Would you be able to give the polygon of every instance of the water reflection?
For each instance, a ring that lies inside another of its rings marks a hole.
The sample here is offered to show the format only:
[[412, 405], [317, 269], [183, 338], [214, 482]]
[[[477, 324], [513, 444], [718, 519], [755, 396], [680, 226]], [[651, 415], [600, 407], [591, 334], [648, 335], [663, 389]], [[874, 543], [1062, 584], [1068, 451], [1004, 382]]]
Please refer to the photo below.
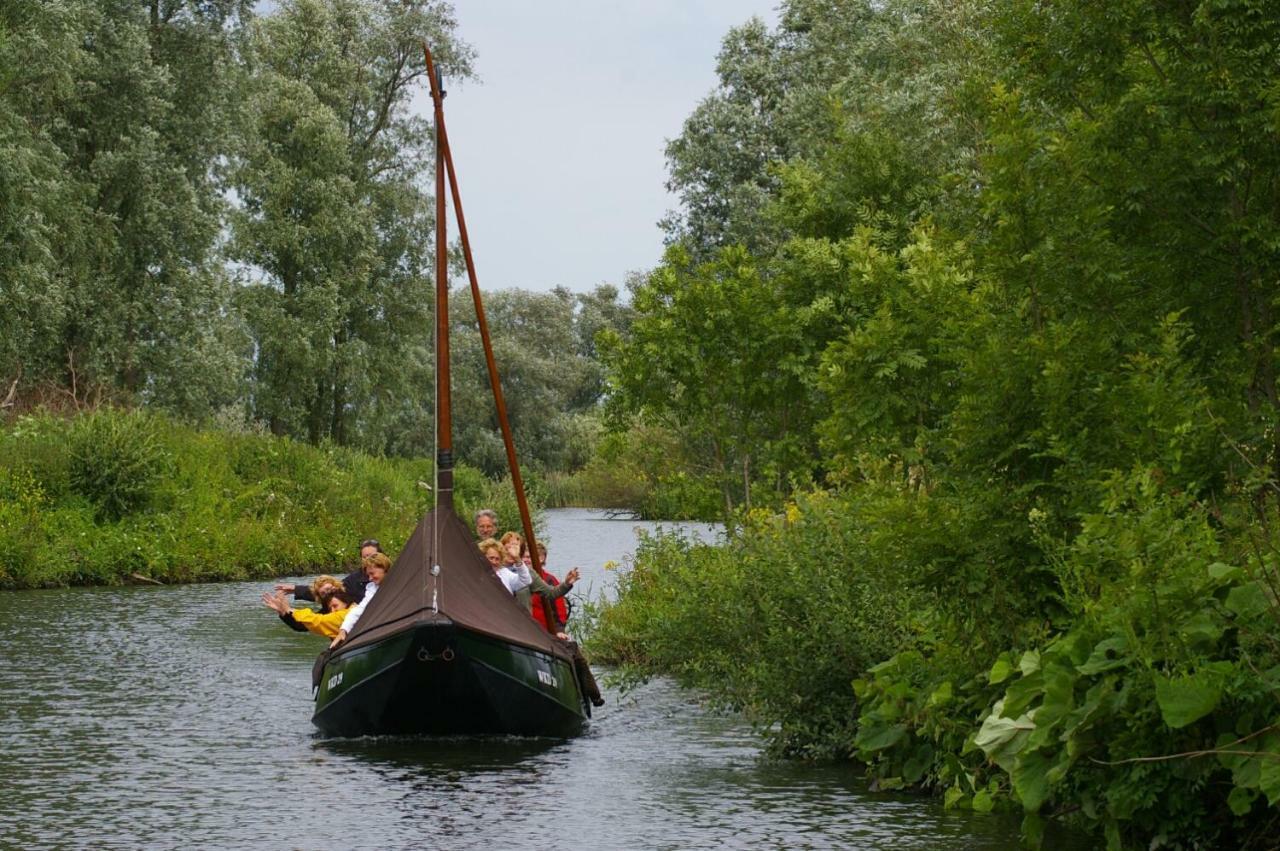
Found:
[[435, 778], [460, 773], [482, 775], [497, 771], [509, 777], [518, 777], [521, 773], [535, 774], [544, 766], [550, 752], [565, 745], [563, 739], [496, 736], [486, 737], [404, 737], [397, 736], [348, 739], [317, 737], [313, 743], [314, 750], [338, 759], [351, 760], [366, 764], [374, 771], [390, 776]]

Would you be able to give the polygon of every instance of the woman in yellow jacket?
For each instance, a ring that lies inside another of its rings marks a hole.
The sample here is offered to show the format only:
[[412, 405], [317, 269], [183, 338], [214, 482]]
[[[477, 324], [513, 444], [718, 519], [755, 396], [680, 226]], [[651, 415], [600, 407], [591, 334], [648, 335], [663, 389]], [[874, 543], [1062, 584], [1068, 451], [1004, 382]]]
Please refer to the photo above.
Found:
[[306, 607], [290, 608], [283, 592], [278, 591], [274, 594], [267, 592], [262, 595], [263, 603], [278, 613], [282, 621], [287, 625], [296, 630], [302, 629], [329, 638], [335, 637], [338, 633], [352, 601], [350, 595], [340, 587], [320, 598], [322, 610], [316, 611]]

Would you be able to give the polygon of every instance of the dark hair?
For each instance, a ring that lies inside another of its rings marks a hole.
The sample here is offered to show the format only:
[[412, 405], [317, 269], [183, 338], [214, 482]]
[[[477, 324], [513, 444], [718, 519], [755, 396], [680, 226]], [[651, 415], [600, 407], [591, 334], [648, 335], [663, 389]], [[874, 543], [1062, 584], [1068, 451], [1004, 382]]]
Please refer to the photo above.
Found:
[[370, 538], [372, 539], [367, 539], [361, 542], [358, 548], [361, 552], [364, 548], [373, 546], [378, 554], [384, 552], [378, 540]]
[[328, 595], [322, 603], [322, 607], [327, 609], [329, 602], [333, 599], [337, 599], [350, 606], [355, 603], [354, 597], [344, 589], [339, 589]]

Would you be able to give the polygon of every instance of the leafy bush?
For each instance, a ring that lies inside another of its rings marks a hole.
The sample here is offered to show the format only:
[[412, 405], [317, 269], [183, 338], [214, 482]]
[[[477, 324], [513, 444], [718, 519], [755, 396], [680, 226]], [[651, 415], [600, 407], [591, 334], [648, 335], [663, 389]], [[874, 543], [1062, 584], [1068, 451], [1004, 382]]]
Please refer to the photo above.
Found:
[[671, 520], [703, 520], [722, 517], [724, 509], [723, 497], [713, 481], [707, 478], [689, 474], [685, 471], [678, 471], [657, 477], [650, 490], [637, 503], [637, 513], [644, 518]]
[[22, 565], [28, 565], [40, 558], [43, 539], [41, 522], [43, 513], [48, 508], [48, 497], [33, 474], [25, 470], [12, 470], [0, 467], [0, 587], [10, 586]]
[[709, 520], [724, 519], [724, 498], [711, 476], [691, 471], [692, 459], [675, 434], [659, 426], [635, 421], [628, 430], [609, 434], [600, 440], [596, 454], [586, 466], [575, 475], [580, 485], [585, 503], [595, 507], [630, 510], [645, 519], [666, 520]]
[[846, 755], [852, 750], [855, 716], [848, 694], [851, 674], [866, 669], [901, 645], [908, 631], [915, 595], [892, 579], [842, 519], [851, 508], [846, 501], [813, 493], [779, 516], [757, 511], [722, 547], [697, 544], [665, 534], [648, 538], [637, 553], [632, 569], [619, 577], [619, 602], [600, 613], [590, 634], [591, 649], [603, 660], [638, 670], [663, 670], [690, 684], [708, 687], [724, 704], [745, 710], [769, 735], [777, 750], [814, 757]]
[[156, 482], [166, 471], [169, 459], [156, 434], [158, 420], [141, 413], [126, 413], [104, 409], [77, 419], [69, 433], [69, 480], [73, 490], [95, 504], [100, 520], [115, 521], [145, 507], [150, 499]]
[[[1155, 843], [1157, 848], [1267, 847], [1280, 797], [1280, 642], [1275, 636], [1280, 547], [1248, 539], [1256, 525], [1230, 512], [1211, 511], [1157, 470], [1141, 467], [1099, 483], [1099, 505], [1068, 538], [1032, 510], [1021, 532], [987, 518], [980, 498], [959, 502], [868, 483], [836, 497], [820, 494], [802, 499], [783, 516], [754, 515], [719, 549], [661, 536], [647, 542], [620, 581], [618, 602], [595, 613], [590, 646], [601, 658], [623, 666], [627, 678], [663, 671], [749, 713], [785, 753], [809, 757], [849, 756], [863, 762], [878, 788], [918, 787], [943, 793], [947, 805], [983, 811], [1018, 803], [1025, 811], [1024, 836], [1035, 845], [1049, 816], [1064, 816], [1103, 836], [1112, 849]], [[1032, 567], [992, 561], [1001, 540], [1018, 540]], [[998, 588], [1020, 572], [1027, 588]]]
[[1078, 618], [1067, 631], [1021, 654], [1002, 654], [991, 671], [990, 681], [1003, 687], [973, 741], [1009, 776], [1013, 792], [1029, 815], [1029, 833], [1037, 832], [1040, 812], [1080, 808], [1078, 818], [1106, 835], [1109, 848], [1119, 848], [1154, 836], [1179, 847], [1242, 846], [1275, 818], [1266, 808], [1280, 802], [1280, 651], [1273, 632], [1279, 610], [1271, 588], [1244, 569], [1221, 562], [1222, 548], [1212, 517], [1184, 495], [1168, 494], [1148, 470], [1114, 479], [1105, 509], [1087, 518], [1079, 536], [1061, 553], [1060, 564]]

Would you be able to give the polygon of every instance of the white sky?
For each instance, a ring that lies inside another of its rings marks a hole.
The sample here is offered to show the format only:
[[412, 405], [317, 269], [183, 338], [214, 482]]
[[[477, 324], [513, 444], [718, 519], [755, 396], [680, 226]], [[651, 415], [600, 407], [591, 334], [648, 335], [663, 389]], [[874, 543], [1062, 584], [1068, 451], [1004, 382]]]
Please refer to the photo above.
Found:
[[[662, 256], [662, 235], [656, 223], [676, 202], [665, 191], [664, 144], [679, 133], [684, 119], [715, 84], [715, 59], [725, 32], [756, 14], [775, 27], [777, 0], [454, 0], [461, 37], [475, 48], [479, 82], [446, 83], [445, 115], [481, 288], [547, 290], [560, 284], [580, 293], [605, 282], [621, 286], [628, 271], [652, 268]], [[423, 115], [430, 115], [430, 98], [423, 94], [415, 105]], [[450, 240], [458, 237], [450, 211]]]

